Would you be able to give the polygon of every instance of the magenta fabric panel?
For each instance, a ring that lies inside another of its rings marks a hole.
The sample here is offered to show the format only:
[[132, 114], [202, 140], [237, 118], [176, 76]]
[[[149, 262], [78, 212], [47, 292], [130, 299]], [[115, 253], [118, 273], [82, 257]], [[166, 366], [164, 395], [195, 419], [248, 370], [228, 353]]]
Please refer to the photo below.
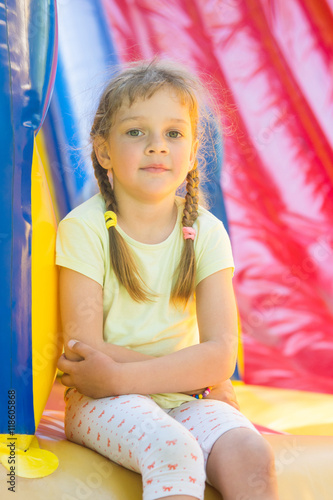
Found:
[[205, 0], [175, 0], [168, 2], [153, 0], [103, 0], [110, 26], [121, 60], [152, 58], [156, 53], [183, 62], [199, 74], [211, 75], [222, 85], [215, 95], [225, 101], [227, 92], [228, 106], [220, 108], [225, 129], [225, 162], [221, 181], [227, 207], [236, 267], [234, 282], [242, 323], [245, 365], [244, 380], [249, 383], [333, 393], [333, 248], [332, 224], [333, 214], [333, 135], [332, 118], [333, 100], [331, 70], [333, 66], [333, 30], [332, 1], [302, 0]]

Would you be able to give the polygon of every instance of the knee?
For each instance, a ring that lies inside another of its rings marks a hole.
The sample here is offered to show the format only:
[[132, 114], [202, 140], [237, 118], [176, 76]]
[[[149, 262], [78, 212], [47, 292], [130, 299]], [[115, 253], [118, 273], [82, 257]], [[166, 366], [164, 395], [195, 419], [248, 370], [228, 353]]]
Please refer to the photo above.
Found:
[[256, 495], [262, 495], [267, 494], [269, 490], [276, 488], [276, 482], [275, 459], [273, 450], [267, 441], [260, 435], [253, 432], [251, 436], [250, 432], [242, 442], [241, 453], [239, 458], [240, 462], [240, 468], [238, 470], [246, 480], [247, 484], [248, 490], [256, 492]]
[[255, 470], [258, 475], [264, 475], [273, 473], [275, 466], [275, 457], [272, 449], [268, 442], [260, 435], [246, 429], [238, 429], [239, 433], [235, 432], [234, 441], [234, 449], [237, 454], [237, 462], [244, 468]]
[[276, 493], [277, 490], [274, 457], [273, 451], [267, 441], [260, 435], [249, 429], [242, 428], [238, 428], [229, 431], [220, 437], [213, 446], [211, 453], [208, 459], [207, 468], [208, 480], [224, 495], [229, 498], [243, 496], [242, 492], [246, 492], [245, 498], [277, 498]]

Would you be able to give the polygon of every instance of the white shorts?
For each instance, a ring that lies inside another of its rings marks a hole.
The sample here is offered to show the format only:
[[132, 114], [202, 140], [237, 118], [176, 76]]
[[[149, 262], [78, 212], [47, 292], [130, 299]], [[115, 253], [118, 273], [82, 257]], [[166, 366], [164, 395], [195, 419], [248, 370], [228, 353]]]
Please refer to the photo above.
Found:
[[246, 427], [258, 433], [250, 421], [237, 410], [226, 403], [210, 399], [194, 399], [175, 408], [166, 410], [161, 408], [148, 396], [134, 394], [98, 399], [93, 399], [82, 395], [75, 389], [70, 389], [65, 396], [66, 405], [65, 416], [65, 431], [67, 439], [96, 451], [113, 461], [141, 474], [143, 482], [143, 499], [148, 500], [175, 495], [188, 495], [200, 499], [204, 498], [207, 459], [214, 444], [221, 435], [232, 429]]

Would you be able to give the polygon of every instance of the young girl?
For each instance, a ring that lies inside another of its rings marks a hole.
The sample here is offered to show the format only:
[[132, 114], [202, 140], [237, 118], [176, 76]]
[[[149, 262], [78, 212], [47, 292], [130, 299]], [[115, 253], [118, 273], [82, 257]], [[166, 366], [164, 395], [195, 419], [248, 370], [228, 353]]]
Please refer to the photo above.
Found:
[[[100, 192], [68, 214], [59, 225], [56, 262], [60, 267], [60, 302], [66, 352], [59, 360], [58, 367], [64, 372], [62, 383], [69, 387], [66, 394], [65, 431], [68, 439], [88, 447], [116, 462], [143, 475], [143, 500], [170, 499], [203, 499], [206, 478], [222, 495], [224, 499], [277, 499], [273, 454], [266, 442], [235, 406], [220, 400], [229, 399], [223, 391], [235, 367], [237, 348], [237, 317], [232, 282], [234, 265], [228, 236], [221, 222], [198, 204], [198, 180], [197, 157], [200, 122], [199, 83], [192, 75], [172, 64], [154, 61], [134, 64], [114, 77], [102, 95], [91, 131], [93, 145], [92, 160]], [[186, 178], [186, 199], [175, 195]]]

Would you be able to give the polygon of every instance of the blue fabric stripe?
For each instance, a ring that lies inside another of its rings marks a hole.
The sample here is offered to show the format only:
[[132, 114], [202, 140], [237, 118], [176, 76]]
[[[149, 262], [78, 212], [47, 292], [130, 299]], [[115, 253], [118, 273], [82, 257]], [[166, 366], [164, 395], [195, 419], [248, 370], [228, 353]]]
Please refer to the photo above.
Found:
[[[31, 205], [30, 195], [31, 187], [30, 176], [31, 158], [29, 163], [29, 142], [33, 136], [33, 131], [22, 126], [26, 117], [22, 91], [26, 83], [26, 76], [20, 69], [18, 58], [20, 53], [24, 54], [23, 41], [20, 37], [24, 20], [21, 16], [23, 8], [14, 0], [9, 0], [0, 8], [1, 16], [1, 81], [6, 82], [1, 94], [1, 131], [2, 171], [1, 194], [2, 223], [4, 227], [0, 232], [6, 234], [5, 245], [1, 244], [1, 274], [4, 278], [4, 285], [1, 289], [1, 305], [4, 309], [1, 316], [5, 316], [5, 323], [1, 337], [1, 351], [4, 358], [1, 368], [2, 374], [1, 394], [0, 433], [7, 433], [8, 427], [7, 401], [9, 389], [16, 389], [16, 433], [34, 433], [31, 357]], [[23, 386], [21, 377], [17, 370], [20, 364], [30, 371]]]

